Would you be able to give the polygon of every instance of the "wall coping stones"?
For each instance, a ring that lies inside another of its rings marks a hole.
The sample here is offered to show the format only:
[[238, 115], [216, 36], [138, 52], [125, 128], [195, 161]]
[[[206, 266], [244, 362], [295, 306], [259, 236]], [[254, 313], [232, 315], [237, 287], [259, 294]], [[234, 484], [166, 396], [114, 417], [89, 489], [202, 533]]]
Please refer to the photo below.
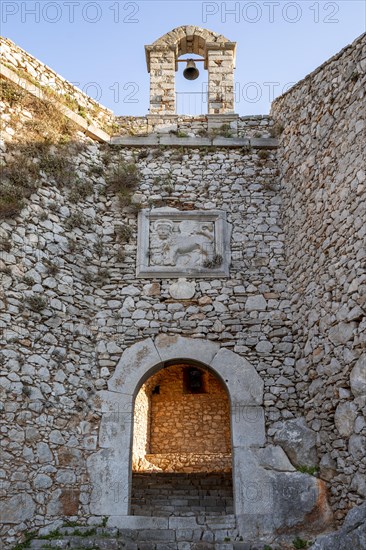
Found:
[[184, 138], [179, 138], [173, 135], [169, 136], [161, 136], [157, 134], [151, 134], [148, 136], [117, 136], [111, 138], [110, 144], [129, 147], [138, 147], [164, 145], [171, 147], [212, 147], [212, 146], [229, 148], [252, 147], [261, 149], [267, 148], [276, 149], [279, 141], [275, 138], [225, 138], [221, 137], [211, 138], [190, 137]]
[[350, 44], [345, 47], [333, 56], [327, 60], [295, 84], [284, 93], [276, 98], [272, 103], [271, 112], [277, 109], [277, 104], [283, 100], [288, 94], [292, 94], [296, 89], [301, 87], [306, 81], [312, 79], [319, 73], [325, 69], [328, 65], [341, 58], [345, 53], [349, 49], [354, 49], [358, 42], [362, 42], [366, 37], [366, 33], [363, 33]]
[[[84, 131], [86, 135], [97, 141], [102, 143], [110, 141], [110, 136], [103, 130], [89, 123], [82, 117], [57, 100], [54, 100], [53, 103], [67, 118], [71, 120]], [[43, 91], [27, 80], [21, 77], [16, 73], [7, 67], [0, 63], [0, 72], [1, 76], [13, 82], [21, 88], [25, 90], [32, 95], [42, 101], [49, 101], [49, 99]]]

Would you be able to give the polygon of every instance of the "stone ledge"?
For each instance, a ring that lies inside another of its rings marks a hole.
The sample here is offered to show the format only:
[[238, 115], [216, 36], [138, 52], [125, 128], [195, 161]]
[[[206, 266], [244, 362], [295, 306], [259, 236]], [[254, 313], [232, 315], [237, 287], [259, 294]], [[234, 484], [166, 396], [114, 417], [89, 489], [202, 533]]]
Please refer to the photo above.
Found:
[[222, 137], [208, 138], [195, 137], [189, 138], [179, 138], [173, 135], [172, 136], [152, 134], [148, 136], [120, 136], [112, 137], [110, 141], [111, 145], [117, 145], [129, 147], [158, 146], [160, 145], [174, 147], [216, 147], [239, 148], [243, 147], [266, 148], [278, 148], [278, 140], [275, 138], [226, 138]]
[[118, 516], [110, 516], [108, 520], [107, 527], [115, 527], [121, 529], [160, 529], [164, 530], [169, 528], [169, 521], [168, 517], [139, 516], [125, 516], [122, 515]]

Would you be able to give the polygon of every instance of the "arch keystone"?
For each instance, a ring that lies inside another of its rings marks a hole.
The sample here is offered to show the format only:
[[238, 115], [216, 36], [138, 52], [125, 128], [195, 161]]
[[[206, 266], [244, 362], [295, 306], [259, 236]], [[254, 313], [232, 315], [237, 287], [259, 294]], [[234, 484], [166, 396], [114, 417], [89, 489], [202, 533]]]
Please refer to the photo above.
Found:
[[188, 338], [177, 335], [160, 334], [155, 340], [156, 349], [164, 362], [177, 359], [183, 359], [197, 361], [206, 365], [210, 365], [215, 355], [219, 352], [220, 346], [213, 342], [202, 339], [198, 339]]

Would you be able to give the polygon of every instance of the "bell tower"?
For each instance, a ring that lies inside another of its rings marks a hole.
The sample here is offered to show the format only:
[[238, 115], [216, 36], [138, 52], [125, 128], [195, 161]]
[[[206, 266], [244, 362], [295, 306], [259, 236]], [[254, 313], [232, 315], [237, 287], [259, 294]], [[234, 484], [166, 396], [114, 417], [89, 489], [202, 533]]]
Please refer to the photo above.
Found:
[[[227, 38], [212, 31], [193, 26], [182, 26], [174, 29], [156, 40], [153, 44], [145, 46], [147, 66], [150, 77], [150, 115], [176, 115], [175, 73], [178, 69], [179, 57], [186, 54], [193, 53], [201, 57], [204, 62], [203, 65], [208, 74], [207, 96], [208, 114], [234, 114], [234, 77], [236, 42], [230, 42]], [[187, 65], [184, 75], [195, 75], [197, 70], [193, 65]], [[189, 81], [195, 79], [188, 77]]]

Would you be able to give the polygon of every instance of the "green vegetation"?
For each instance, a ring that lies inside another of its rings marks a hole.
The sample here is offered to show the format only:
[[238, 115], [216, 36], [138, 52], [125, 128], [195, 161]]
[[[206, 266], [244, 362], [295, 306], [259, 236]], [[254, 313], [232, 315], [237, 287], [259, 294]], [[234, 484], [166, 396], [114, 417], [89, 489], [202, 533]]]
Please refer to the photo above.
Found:
[[12, 107], [20, 102], [26, 93], [20, 88], [16, 86], [11, 82], [4, 79], [0, 80], [0, 100], [10, 104], [10, 107]]
[[28, 385], [24, 384], [22, 388], [22, 393], [25, 397], [29, 397], [31, 395], [32, 391], [30, 387]]
[[124, 224], [119, 225], [115, 226], [115, 232], [120, 241], [126, 243], [131, 239], [133, 231], [132, 230], [131, 226], [128, 226], [130, 225], [124, 223]]
[[[40, 186], [43, 176], [52, 177], [59, 186], [64, 185], [74, 180], [75, 172], [73, 164], [70, 160], [73, 151], [65, 144], [69, 144], [76, 134], [76, 126], [62, 114], [52, 101], [38, 99], [11, 82], [0, 79], [0, 98], [16, 108], [11, 117], [11, 125], [18, 130], [18, 141], [7, 145], [8, 160], [2, 167], [2, 181], [0, 185], [0, 218], [7, 218], [15, 216], [22, 210], [31, 194]], [[30, 118], [21, 124], [18, 113], [21, 109], [30, 112]]]
[[265, 160], [269, 158], [270, 154], [271, 153], [267, 150], [259, 150], [257, 154], [258, 154], [258, 156], [261, 160]]
[[106, 247], [101, 238], [100, 238], [94, 243], [93, 248], [93, 250], [96, 255], [101, 256], [104, 254], [105, 254]]
[[61, 538], [63, 535], [60, 533], [59, 528], [58, 528], [53, 531], [52, 531], [47, 535], [38, 536], [38, 539], [43, 540], [52, 540]]
[[231, 138], [233, 135], [232, 130], [229, 124], [223, 124], [218, 128], [214, 128], [209, 131], [211, 132], [209, 132], [205, 130], [201, 130], [197, 133], [202, 137], [209, 137], [214, 138], [218, 136], [224, 137], [227, 138]]
[[59, 265], [52, 261], [48, 259], [44, 259], [43, 262], [45, 266], [47, 269], [48, 275], [53, 276], [57, 275], [59, 271]]
[[80, 211], [77, 211], [72, 213], [66, 221], [66, 225], [69, 230], [83, 226], [90, 226], [90, 219], [86, 216]]
[[285, 129], [283, 125], [279, 123], [276, 123], [271, 127], [270, 132], [271, 137], [276, 138], [280, 137], [284, 130]]
[[34, 295], [27, 297], [26, 300], [25, 300], [31, 310], [38, 313], [45, 309], [47, 305], [47, 301], [44, 297], [34, 294]]
[[36, 533], [34, 532], [27, 532], [23, 541], [17, 544], [13, 547], [13, 550], [23, 550], [29, 548], [30, 546], [31, 541], [36, 537]]
[[78, 203], [78, 202], [86, 199], [87, 197], [92, 195], [94, 191], [94, 187], [92, 182], [81, 178], [76, 178], [73, 183], [69, 190], [68, 197], [71, 203]]
[[106, 179], [107, 183], [107, 190], [117, 195], [120, 205], [123, 207], [127, 206], [131, 204], [131, 197], [141, 176], [135, 163], [133, 162], [119, 162], [118, 164], [113, 166]]
[[317, 474], [318, 468], [315, 466], [311, 466], [301, 465], [296, 468], [299, 472], [308, 474], [314, 476]]
[[108, 520], [108, 516], [103, 516], [101, 524], [104, 529], [107, 525]]
[[232, 137], [232, 131], [229, 124], [223, 124], [220, 128], [218, 134], [219, 135], [229, 138]]
[[24, 276], [22, 279], [22, 283], [23, 283], [28, 286], [33, 286], [35, 283], [32, 277], [28, 276]]
[[84, 538], [87, 537], [96, 535], [97, 531], [96, 528], [92, 528], [81, 531], [80, 529], [76, 528], [70, 534], [70, 536], [76, 536]]
[[203, 263], [203, 267], [213, 269], [211, 268], [219, 267], [222, 263], [223, 259], [221, 255], [217, 254], [216, 254], [210, 259], [208, 259]]
[[296, 550], [307, 548], [309, 544], [308, 541], [302, 539], [298, 537], [296, 537], [292, 542], [293, 545]]

